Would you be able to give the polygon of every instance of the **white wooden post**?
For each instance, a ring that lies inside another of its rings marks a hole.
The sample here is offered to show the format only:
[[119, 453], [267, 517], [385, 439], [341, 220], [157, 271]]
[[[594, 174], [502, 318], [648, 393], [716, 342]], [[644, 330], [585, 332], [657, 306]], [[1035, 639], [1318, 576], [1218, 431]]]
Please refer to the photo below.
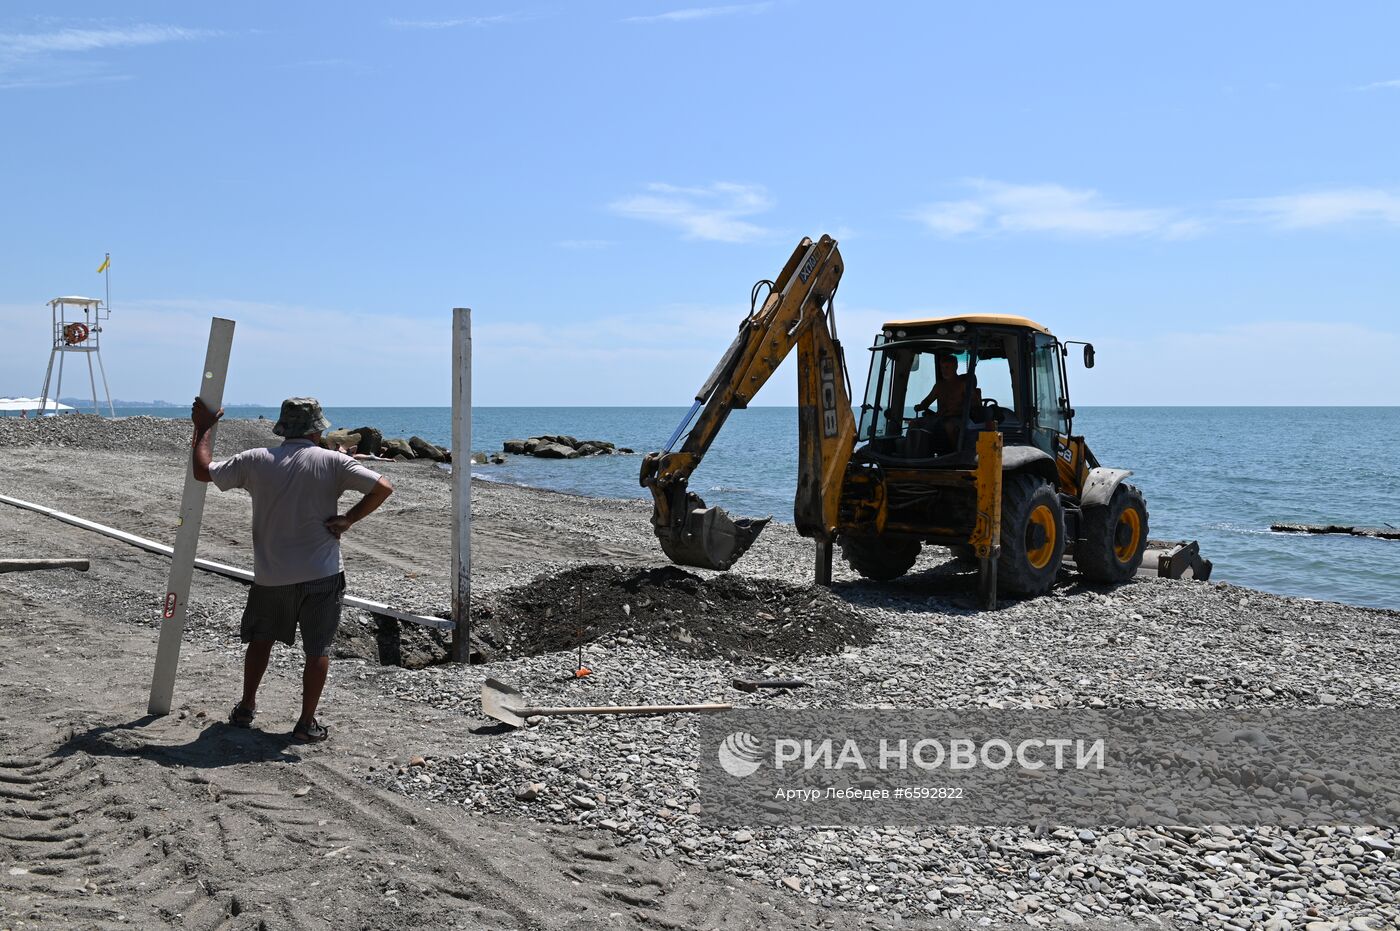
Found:
[[[163, 605], [161, 630], [147, 713], [155, 715], [168, 714], [171, 707], [199, 533], [208, 486], [193, 477], [193, 450], [187, 464], [179, 522], [167, 589]], [[200, 384], [199, 397], [210, 410], [216, 411], [221, 407], [235, 321], [214, 317], [211, 322], [210, 336]], [[216, 437], [217, 426], [210, 431], [211, 450]]]
[[471, 627], [470, 604], [471, 580], [471, 496], [470, 489], [471, 467], [471, 310], [467, 308], [453, 308], [453, 423], [451, 444], [452, 474], [453, 537], [452, 541], [453, 585], [452, 610], [454, 624], [451, 653], [454, 662], [469, 663], [471, 655]]

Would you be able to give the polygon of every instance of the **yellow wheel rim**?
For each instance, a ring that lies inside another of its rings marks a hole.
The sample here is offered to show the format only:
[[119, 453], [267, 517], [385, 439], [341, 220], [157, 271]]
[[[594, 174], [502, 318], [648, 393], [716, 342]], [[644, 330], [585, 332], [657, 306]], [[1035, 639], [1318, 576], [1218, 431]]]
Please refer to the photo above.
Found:
[[1136, 554], [1141, 541], [1142, 527], [1141, 518], [1136, 508], [1129, 507], [1124, 509], [1119, 518], [1118, 525], [1115, 529], [1115, 540], [1120, 539], [1124, 541], [1121, 545], [1116, 545], [1114, 550], [1115, 556], [1120, 563], [1129, 563]]
[[1043, 530], [1043, 544], [1034, 548], [1027, 547], [1027, 560], [1034, 569], [1042, 569], [1050, 563], [1057, 540], [1057, 530], [1053, 513], [1047, 505], [1040, 504], [1031, 512], [1027, 529], [1028, 541], [1035, 527]]

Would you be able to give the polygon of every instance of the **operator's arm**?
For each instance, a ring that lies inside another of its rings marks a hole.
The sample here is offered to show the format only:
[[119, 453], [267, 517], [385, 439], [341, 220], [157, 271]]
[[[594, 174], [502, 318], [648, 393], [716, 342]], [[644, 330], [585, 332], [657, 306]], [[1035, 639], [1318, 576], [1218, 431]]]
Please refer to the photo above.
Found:
[[209, 468], [212, 461], [211, 432], [213, 427], [224, 414], [222, 407], [216, 412], [211, 411], [198, 396], [193, 402], [191, 418], [194, 425], [192, 470], [195, 480], [206, 483], [212, 481]]
[[374, 487], [346, 513], [327, 519], [325, 525], [332, 535], [338, 538], [353, 525], [377, 509], [393, 493], [393, 487], [387, 478], [380, 476]]
[[927, 410], [931, 408], [934, 401], [941, 399], [945, 392], [946, 383], [942, 382], [936, 382], [926, 397], [914, 406], [915, 411]]

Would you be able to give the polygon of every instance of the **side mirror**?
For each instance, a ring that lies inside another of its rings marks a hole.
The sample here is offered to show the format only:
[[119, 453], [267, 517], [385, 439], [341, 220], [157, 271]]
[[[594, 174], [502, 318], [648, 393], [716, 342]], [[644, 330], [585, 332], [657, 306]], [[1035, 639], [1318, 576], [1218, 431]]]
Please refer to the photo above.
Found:
[[1093, 345], [1086, 343], [1083, 350], [1083, 361], [1085, 368], [1093, 368], [1095, 364], [1095, 351]]

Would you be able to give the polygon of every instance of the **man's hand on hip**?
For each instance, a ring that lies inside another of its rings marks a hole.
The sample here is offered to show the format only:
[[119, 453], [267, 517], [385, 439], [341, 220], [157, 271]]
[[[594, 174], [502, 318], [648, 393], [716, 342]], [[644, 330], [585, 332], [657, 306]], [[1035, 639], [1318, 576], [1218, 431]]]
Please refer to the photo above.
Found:
[[326, 520], [325, 525], [330, 533], [337, 539], [355, 523], [367, 516], [380, 506], [394, 490], [387, 479], [381, 476], [374, 488], [370, 491], [344, 515], [339, 515]]
[[353, 525], [354, 521], [346, 515], [338, 515], [325, 521], [325, 526], [332, 536], [338, 539]]

